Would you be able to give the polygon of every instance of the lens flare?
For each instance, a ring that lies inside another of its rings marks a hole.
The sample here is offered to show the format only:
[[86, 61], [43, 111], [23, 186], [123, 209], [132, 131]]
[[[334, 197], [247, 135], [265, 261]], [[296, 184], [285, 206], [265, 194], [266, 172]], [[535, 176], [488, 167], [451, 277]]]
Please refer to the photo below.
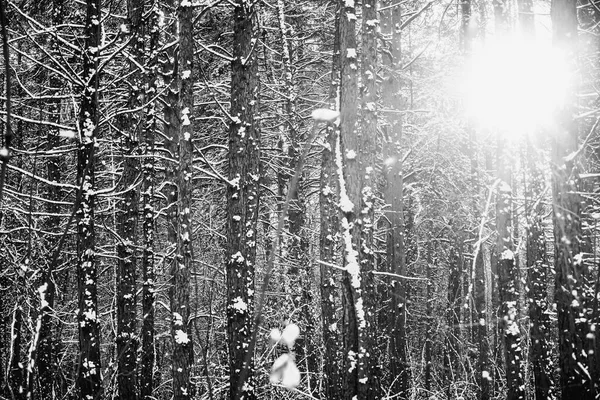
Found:
[[551, 126], [554, 112], [562, 104], [570, 78], [564, 57], [548, 43], [514, 39], [504, 39], [489, 43], [483, 48], [473, 54], [470, 61], [464, 86], [466, 108], [469, 119], [478, 126], [491, 129], [497, 129], [509, 136], [517, 137], [531, 133], [534, 129]]

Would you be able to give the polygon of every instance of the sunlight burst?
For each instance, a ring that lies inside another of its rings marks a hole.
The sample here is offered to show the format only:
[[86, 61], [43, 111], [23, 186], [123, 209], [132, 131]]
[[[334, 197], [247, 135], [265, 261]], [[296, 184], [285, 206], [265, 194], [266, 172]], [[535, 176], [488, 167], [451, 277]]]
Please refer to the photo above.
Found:
[[513, 39], [491, 42], [484, 48], [476, 52], [471, 59], [465, 86], [466, 96], [466, 109], [470, 120], [477, 125], [490, 129], [496, 129], [511, 137], [516, 137], [530, 133], [533, 129], [552, 125], [554, 111], [561, 106], [569, 80], [569, 76], [563, 59], [550, 45], [539, 41], [529, 41]]

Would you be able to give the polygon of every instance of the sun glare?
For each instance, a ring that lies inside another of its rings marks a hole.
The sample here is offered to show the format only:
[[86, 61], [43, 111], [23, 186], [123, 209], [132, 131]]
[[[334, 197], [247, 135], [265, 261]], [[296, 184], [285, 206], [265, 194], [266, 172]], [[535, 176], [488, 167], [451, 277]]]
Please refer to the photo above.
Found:
[[528, 134], [538, 127], [546, 127], [552, 124], [554, 110], [561, 105], [568, 82], [567, 68], [556, 50], [548, 43], [514, 39], [490, 42], [485, 47], [475, 52], [470, 59], [466, 82], [464, 88], [466, 92], [466, 108], [469, 120], [481, 127], [498, 130], [509, 136], [515, 137]]

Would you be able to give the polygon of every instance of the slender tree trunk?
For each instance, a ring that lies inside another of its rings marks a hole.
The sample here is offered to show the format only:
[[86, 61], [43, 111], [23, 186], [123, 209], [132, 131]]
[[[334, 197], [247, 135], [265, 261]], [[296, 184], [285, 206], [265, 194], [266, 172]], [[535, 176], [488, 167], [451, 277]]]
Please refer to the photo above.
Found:
[[8, 382], [10, 390], [11, 397], [18, 400], [25, 399], [24, 370], [24, 364], [21, 357], [23, 337], [22, 338], [23, 311], [21, 305], [17, 304], [14, 308], [12, 314], [10, 330], [10, 347], [8, 368], [9, 368]]
[[[141, 112], [137, 111], [126, 114], [120, 122], [125, 133], [121, 149], [123, 170], [120, 183], [123, 194], [116, 206], [116, 231], [119, 236], [116, 248], [118, 260], [116, 277], [117, 329], [116, 345], [117, 357], [117, 385], [120, 398], [137, 400], [137, 340], [136, 317], [137, 296], [136, 291], [136, 258], [135, 245], [137, 237], [138, 191], [135, 182], [140, 171], [138, 142], [143, 125]], [[129, 93], [128, 106], [130, 110], [138, 109], [142, 104], [142, 74], [137, 65], [143, 65], [143, 41], [142, 18], [144, 9], [142, 0], [129, 0], [127, 28], [132, 39], [131, 56], [134, 60], [130, 62], [129, 70], [131, 74], [131, 88]]]
[[497, 165], [499, 182], [497, 194], [496, 213], [496, 223], [498, 234], [497, 240], [499, 288], [501, 307], [500, 311], [504, 341], [505, 364], [508, 393], [507, 400], [525, 399], [524, 374], [522, 363], [522, 353], [520, 333], [518, 322], [518, 305], [519, 295], [517, 286], [519, 277], [518, 268], [516, 264], [512, 236], [512, 198], [510, 161], [506, 150], [506, 146], [503, 140], [499, 138], [498, 143], [499, 152]]
[[[404, 212], [402, 155], [401, 151], [402, 135], [402, 122], [400, 117], [393, 115], [387, 128], [384, 149], [384, 158], [385, 162], [384, 173], [384, 194], [385, 202], [390, 205], [388, 217], [389, 223], [389, 229], [386, 239], [386, 251], [388, 271], [395, 274], [402, 275], [406, 273], [405, 217]], [[410, 395], [410, 366], [408, 362], [406, 327], [406, 298], [407, 294], [406, 283], [396, 279], [392, 281], [390, 318], [391, 322], [389, 351], [391, 378], [391, 394], [398, 395], [400, 399], [407, 399]], [[395, 5], [391, 10], [391, 33], [392, 39], [390, 45], [390, 75], [384, 86], [383, 97], [388, 106], [396, 110], [401, 110], [405, 105], [397, 99], [402, 99], [400, 81], [397, 74], [401, 67], [401, 34], [400, 27], [402, 22], [401, 5]]]
[[141, 189], [143, 206], [143, 221], [142, 232], [143, 236], [142, 265], [143, 284], [142, 293], [142, 340], [139, 383], [140, 387], [140, 396], [142, 400], [150, 400], [154, 387], [154, 379], [155, 354], [154, 350], [155, 292], [155, 255], [154, 251], [155, 227], [154, 219], [155, 215], [154, 199], [155, 173], [154, 149], [155, 133], [157, 127], [156, 114], [156, 103], [152, 98], [157, 94], [158, 56], [157, 50], [159, 42], [159, 25], [160, 12], [157, 2], [153, 2], [151, 8], [147, 25], [147, 30], [149, 38], [149, 46], [147, 54], [149, 54], [145, 79], [146, 104], [144, 112], [145, 118], [142, 147], [142, 185]]
[[[379, 24], [376, 0], [364, 0], [362, 6], [362, 84], [360, 92], [361, 100], [361, 132], [356, 141], [357, 160], [348, 165], [355, 167], [348, 170], [349, 174], [355, 173], [359, 175], [359, 183], [358, 192], [351, 193], [351, 199], [356, 206], [360, 206], [360, 211], [357, 215], [356, 224], [358, 228], [355, 239], [359, 255], [361, 275], [361, 287], [366, 325], [361, 342], [366, 351], [364, 357], [359, 359], [359, 381], [364, 383], [361, 387], [362, 397], [370, 399], [377, 399], [381, 397], [379, 355], [377, 351], [377, 336], [379, 330], [377, 324], [377, 294], [373, 272], [375, 264], [375, 253], [373, 245], [374, 220], [375, 182], [377, 123], [377, 94], [376, 75], [378, 68], [377, 45], [377, 28]], [[346, 145], [351, 142], [346, 140]], [[353, 148], [347, 147], [348, 151]]]
[[544, 177], [541, 171], [537, 166], [538, 158], [529, 140], [527, 149], [528, 189], [526, 195], [526, 212], [528, 220], [527, 239], [526, 246], [527, 258], [526, 263], [529, 306], [529, 329], [531, 341], [529, 356], [532, 364], [535, 393], [535, 398], [541, 400], [554, 398], [551, 367], [552, 363], [552, 357], [550, 345], [550, 337], [551, 327], [548, 312], [547, 290], [548, 262], [546, 255], [546, 242], [543, 230], [543, 205], [542, 201]]
[[[41, 400], [52, 400], [56, 397], [54, 390], [55, 373], [57, 365], [54, 346], [54, 340], [52, 332], [56, 290], [53, 275], [61, 261], [61, 257], [54, 262], [51, 258], [42, 274], [42, 283], [40, 289], [40, 297], [44, 299], [41, 303], [41, 310], [39, 340], [37, 355], [37, 366], [39, 382], [39, 392]], [[47, 229], [51, 232], [60, 232], [60, 215], [61, 208], [58, 202], [61, 198], [61, 191], [59, 187], [49, 184], [47, 194], [49, 201], [46, 207], [47, 212], [52, 215], [47, 222]], [[59, 158], [55, 156], [48, 161], [46, 174], [49, 181], [60, 182], [61, 176]], [[52, 4], [52, 21], [56, 25], [64, 21], [64, 1], [56, 0]], [[50, 151], [58, 147], [60, 142], [58, 130], [50, 129], [47, 138], [47, 150]], [[57, 99], [50, 104], [52, 122], [60, 123], [61, 107], [61, 100]], [[54, 75], [50, 79], [51, 87], [56, 88], [61, 87], [60, 79]], [[57, 55], [59, 48], [57, 41], [53, 41], [51, 50], [53, 54]], [[58, 239], [50, 238], [50, 248], [54, 248], [58, 243]]]
[[186, 400], [191, 398], [193, 388], [190, 380], [191, 370], [193, 362], [192, 333], [189, 323], [190, 315], [190, 285], [193, 249], [192, 244], [192, 183], [193, 173], [192, 164], [193, 160], [192, 127], [191, 119], [193, 108], [193, 83], [192, 76], [194, 44], [193, 46], [192, 7], [190, 2], [181, 2], [177, 8], [177, 14], [179, 38], [178, 68], [177, 72], [178, 102], [179, 120], [178, 131], [178, 171], [176, 181], [176, 185], [178, 189], [176, 255], [171, 268], [171, 286], [169, 294], [172, 316], [173, 354], [172, 370], [173, 378], [173, 391], [175, 400]]
[[427, 245], [426, 274], [427, 281], [426, 284], [426, 312], [427, 316], [426, 323], [426, 333], [424, 357], [425, 367], [424, 379], [425, 393], [425, 398], [429, 398], [432, 390], [432, 372], [433, 368], [432, 361], [432, 351], [434, 323], [435, 321], [433, 311], [433, 291], [432, 270], [435, 261], [434, 252], [434, 245], [431, 237]]
[[448, 280], [448, 301], [447, 318], [448, 324], [447, 335], [445, 343], [445, 367], [447, 379], [447, 395], [449, 399], [455, 398], [454, 384], [458, 379], [458, 373], [460, 366], [459, 362], [461, 334], [460, 327], [461, 292], [460, 277], [461, 274], [460, 267], [459, 253], [457, 249], [458, 245], [458, 241], [451, 245], [449, 257], [449, 264], [450, 272]]
[[[320, 226], [319, 249], [320, 258], [323, 263], [320, 267], [323, 344], [324, 349], [323, 358], [323, 393], [326, 399], [337, 400], [343, 398], [340, 374], [341, 365], [339, 358], [341, 345], [336, 308], [338, 307], [339, 295], [338, 287], [339, 275], [329, 264], [334, 264], [336, 260], [337, 233], [339, 225], [338, 211], [335, 194], [339, 192], [338, 182], [336, 178], [334, 158], [338, 132], [336, 127], [330, 124], [327, 131], [327, 146], [323, 148], [321, 163], [319, 200], [321, 228]], [[336, 18], [333, 51], [331, 86], [329, 97], [330, 107], [339, 112], [340, 58], [339, 18]], [[336, 7], [336, 16], [339, 12], [340, 3]]]
[[[260, 179], [259, 156], [259, 131], [255, 128], [254, 113], [257, 97], [257, 64], [253, 46], [255, 13], [251, 4], [243, 0], [237, 0], [234, 6], [233, 35], [233, 51], [231, 87], [231, 120], [229, 132], [229, 153], [228, 157], [229, 183], [227, 190], [227, 216], [226, 229], [227, 243], [225, 254], [227, 274], [227, 306], [230, 379], [229, 399], [242, 399], [251, 400], [256, 398], [253, 357], [247, 354], [252, 339], [254, 304], [254, 269], [256, 254], [256, 237], [259, 206], [259, 184]], [[244, 376], [245, 380], [241, 382], [240, 376]]]
[[[314, 350], [314, 318], [311, 311], [312, 305], [312, 297], [310, 288], [312, 281], [312, 269], [309, 258], [309, 242], [305, 230], [306, 201], [303, 174], [300, 175], [296, 189], [292, 194], [288, 217], [291, 239], [289, 245], [291, 292], [292, 301], [295, 308], [300, 308], [301, 328], [302, 334], [295, 344], [295, 351], [299, 368], [307, 372], [309, 392], [314, 393], [317, 386], [317, 356]], [[295, 171], [297, 165], [300, 161], [302, 142], [306, 139], [300, 128], [296, 115], [296, 103], [297, 97], [294, 79], [295, 75], [292, 60], [292, 53], [289, 31], [287, 27], [284, 0], [277, 0], [277, 7], [279, 27], [282, 44], [282, 58], [284, 82], [284, 93], [286, 93], [285, 108], [285, 126], [290, 138], [290, 144], [288, 150], [289, 162], [288, 167], [290, 171]], [[283, 188], [288, 186], [280, 178], [280, 193], [283, 194]], [[285, 174], [288, 182], [291, 174]], [[283, 178], [283, 173], [277, 176]]]
[[[556, 113], [556, 131], [553, 136], [552, 161], [553, 212], [555, 252], [556, 290], [555, 294], [558, 318], [560, 383], [562, 398], [588, 400], [594, 397], [588, 369], [588, 355], [585, 351], [587, 324], [582, 306], [585, 302], [583, 287], [586, 275], [582, 254], [581, 199], [578, 193], [580, 182], [575, 159], [570, 155], [578, 149], [578, 125], [574, 117], [576, 109], [576, 83], [571, 81], [562, 106]], [[572, 0], [552, 0], [551, 15], [553, 26], [553, 41], [555, 46], [563, 52], [563, 59], [569, 71], [574, 75], [577, 68], [577, 31], [578, 27], [576, 3]]]
[[97, 271], [95, 248], [95, 225], [94, 221], [95, 203], [95, 149], [97, 137], [98, 113], [98, 63], [100, 40], [101, 14], [100, 0], [87, 0], [86, 5], [85, 36], [85, 44], [83, 55], [83, 74], [86, 84], [83, 91], [79, 117], [79, 127], [81, 138], [77, 154], [77, 183], [80, 188], [78, 208], [76, 212], [77, 230], [78, 319], [79, 337], [79, 354], [77, 384], [77, 393], [80, 398], [96, 399], [102, 397], [102, 386], [100, 360], [100, 325], [98, 320]]
[[360, 239], [360, 227], [354, 225], [356, 216], [360, 211], [360, 194], [361, 180], [356, 158], [359, 147], [357, 127], [358, 69], [356, 31], [356, 12], [354, 2], [342, 1], [340, 12], [341, 85], [340, 94], [340, 125], [339, 146], [336, 146], [336, 164], [340, 181], [340, 204], [342, 212], [341, 228], [344, 247], [344, 266], [346, 270], [343, 277], [343, 306], [344, 328], [343, 335], [345, 354], [344, 395], [349, 399], [354, 397], [362, 399], [365, 393], [363, 388], [368, 382], [362, 376], [367, 349], [362, 341], [367, 329], [361, 285], [360, 259], [356, 239]]

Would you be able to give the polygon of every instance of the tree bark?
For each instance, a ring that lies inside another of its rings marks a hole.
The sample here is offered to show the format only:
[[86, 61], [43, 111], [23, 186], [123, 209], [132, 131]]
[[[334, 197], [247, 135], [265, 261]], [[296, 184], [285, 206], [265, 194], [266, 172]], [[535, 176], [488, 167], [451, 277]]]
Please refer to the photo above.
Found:
[[[118, 257], [116, 278], [117, 328], [116, 346], [117, 356], [117, 389], [120, 397], [135, 400], [137, 399], [137, 340], [136, 317], [137, 298], [136, 289], [136, 259], [135, 244], [137, 240], [138, 192], [135, 182], [140, 171], [139, 158], [139, 140], [142, 126], [142, 116], [139, 110], [123, 115], [120, 122], [124, 133], [121, 150], [123, 171], [121, 176], [120, 189], [124, 193], [116, 205], [116, 231], [118, 235], [116, 251]], [[142, 0], [129, 0], [127, 6], [127, 28], [132, 39], [131, 56], [134, 60], [130, 62], [131, 84], [127, 105], [130, 110], [139, 109], [143, 103], [142, 98], [142, 77], [137, 65], [143, 65], [143, 41], [142, 18], [144, 9]]]
[[191, 3], [181, 1], [177, 8], [177, 15], [179, 38], [179, 45], [177, 79], [178, 106], [177, 111], [181, 114], [175, 116], [178, 120], [178, 169], [176, 181], [176, 186], [178, 191], [177, 214], [177, 220], [176, 255], [171, 266], [171, 286], [169, 294], [172, 316], [171, 330], [173, 341], [173, 358], [172, 367], [174, 400], [187, 400], [193, 396], [193, 388], [190, 380], [193, 361], [193, 353], [192, 330], [189, 324], [190, 318], [190, 282], [193, 265], [192, 260], [193, 249], [192, 242], [192, 185], [193, 171], [192, 167], [193, 159], [193, 133], [191, 120], [193, 111], [193, 82], [192, 78], [194, 46], [193, 42], [192, 9]]
[[[556, 131], [552, 138], [552, 165], [553, 213], [556, 281], [555, 292], [558, 318], [560, 383], [562, 399], [580, 399], [585, 400], [594, 398], [593, 382], [589, 379], [588, 362], [588, 355], [585, 351], [586, 336], [589, 328], [585, 320], [583, 306], [585, 302], [583, 287], [587, 273], [582, 258], [581, 199], [579, 193], [580, 181], [575, 158], [571, 156], [578, 148], [578, 125], [574, 117], [577, 103], [576, 96], [576, 84], [573, 80], [569, 83], [563, 104], [556, 113]], [[577, 31], [578, 27], [576, 1], [570, 0], [553, 0], [551, 6], [554, 45], [563, 52], [562, 56], [569, 72], [574, 75], [577, 68]]]
[[147, 33], [149, 40], [147, 71], [145, 77], [146, 104], [144, 109], [145, 123], [143, 134], [142, 149], [142, 185], [141, 189], [143, 206], [143, 218], [142, 233], [143, 237], [142, 260], [142, 276], [143, 280], [142, 297], [142, 341], [140, 361], [140, 374], [139, 378], [140, 396], [141, 400], [150, 400], [154, 389], [154, 377], [155, 355], [154, 347], [155, 315], [155, 279], [156, 281], [154, 243], [155, 237], [155, 209], [154, 205], [155, 169], [154, 150], [155, 132], [157, 128], [156, 109], [156, 103], [153, 98], [157, 93], [158, 57], [157, 51], [159, 42], [159, 25], [160, 12], [157, 2], [153, 2], [151, 8], [147, 25]]
[[231, 121], [229, 129], [229, 151], [228, 155], [229, 183], [227, 189], [227, 213], [226, 232], [227, 242], [225, 253], [227, 276], [227, 323], [229, 354], [230, 381], [229, 399], [256, 399], [253, 356], [247, 353], [252, 339], [254, 304], [254, 270], [256, 254], [256, 237], [259, 206], [259, 186], [260, 180], [259, 155], [259, 132], [255, 127], [254, 115], [257, 98], [257, 70], [256, 55], [254, 51], [254, 28], [255, 12], [250, 2], [239, 0], [234, 3], [232, 76], [231, 81]]
[[[322, 151], [319, 200], [320, 222], [319, 251], [321, 263], [320, 268], [322, 321], [323, 339], [323, 392], [326, 399], [338, 400], [343, 398], [340, 371], [340, 354], [341, 344], [336, 309], [339, 303], [339, 291], [336, 283], [340, 279], [334, 268], [326, 264], [334, 264], [336, 260], [336, 247], [339, 242], [338, 235], [339, 219], [335, 193], [339, 193], [339, 186], [336, 177], [334, 157], [339, 132], [333, 124], [328, 124], [326, 145]], [[335, 24], [331, 84], [329, 99], [330, 108], [339, 112], [340, 58], [339, 18], [335, 18]], [[339, 15], [340, 3], [336, 4], [336, 15]]]
[[361, 287], [366, 325], [363, 335], [362, 344], [366, 350], [364, 357], [359, 359], [359, 381], [364, 383], [361, 387], [362, 396], [369, 399], [379, 399], [381, 394], [379, 355], [377, 351], [377, 337], [379, 329], [377, 325], [377, 294], [373, 272], [375, 265], [375, 253], [373, 245], [374, 219], [375, 183], [377, 124], [377, 94], [376, 75], [378, 68], [377, 45], [377, 28], [379, 24], [376, 0], [364, 0], [362, 6], [362, 50], [361, 54], [362, 84], [360, 92], [361, 106], [361, 131], [357, 138], [358, 156], [356, 161], [350, 162], [349, 166], [355, 165], [347, 172], [359, 174], [359, 184], [358, 191], [351, 194], [351, 199], [356, 206], [360, 205], [360, 209], [355, 222], [357, 229], [355, 233], [355, 241], [359, 254], [361, 277]]
[[100, 327], [98, 319], [97, 272], [95, 249], [95, 225], [94, 221], [95, 203], [95, 149], [97, 137], [98, 115], [98, 92], [99, 86], [98, 63], [100, 40], [101, 16], [100, 0], [86, 0], [85, 41], [83, 56], [83, 71], [82, 76], [86, 83], [83, 92], [78, 122], [81, 139], [77, 154], [77, 183], [79, 187], [79, 204], [76, 211], [77, 233], [78, 316], [79, 342], [80, 347], [77, 374], [77, 393], [79, 397], [93, 399], [102, 397], [102, 388], [100, 358]]

